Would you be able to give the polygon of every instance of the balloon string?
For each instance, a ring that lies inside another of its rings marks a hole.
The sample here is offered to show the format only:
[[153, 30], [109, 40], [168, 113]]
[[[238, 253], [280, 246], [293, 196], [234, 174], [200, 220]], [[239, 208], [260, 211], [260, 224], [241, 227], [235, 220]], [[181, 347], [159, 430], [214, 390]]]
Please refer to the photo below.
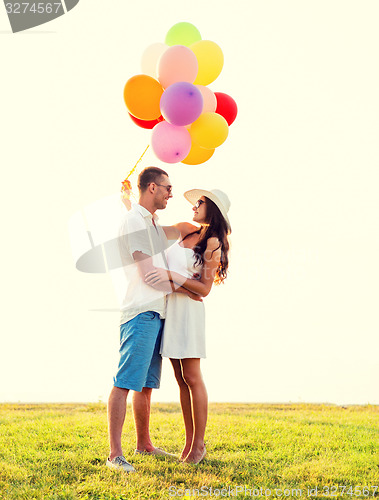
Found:
[[138, 160], [125, 179], [126, 180], [133, 174], [137, 167], [137, 166], [142, 159], [149, 147], [149, 145], [148, 145]]

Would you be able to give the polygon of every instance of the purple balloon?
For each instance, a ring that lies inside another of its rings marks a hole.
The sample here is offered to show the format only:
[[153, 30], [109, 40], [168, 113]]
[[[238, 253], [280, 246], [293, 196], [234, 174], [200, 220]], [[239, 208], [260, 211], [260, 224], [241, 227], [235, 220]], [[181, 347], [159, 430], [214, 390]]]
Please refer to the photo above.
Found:
[[199, 89], [193, 84], [186, 82], [177, 82], [169, 86], [162, 95], [160, 101], [160, 106], [162, 114], [166, 121], [174, 125], [183, 126], [191, 124], [199, 117], [202, 112], [203, 106], [203, 98]]
[[164, 121], [156, 125], [153, 130], [151, 140], [152, 149], [158, 158], [165, 163], [176, 163], [180, 162], [188, 156], [191, 148], [191, 137], [189, 131], [184, 127], [179, 127]]

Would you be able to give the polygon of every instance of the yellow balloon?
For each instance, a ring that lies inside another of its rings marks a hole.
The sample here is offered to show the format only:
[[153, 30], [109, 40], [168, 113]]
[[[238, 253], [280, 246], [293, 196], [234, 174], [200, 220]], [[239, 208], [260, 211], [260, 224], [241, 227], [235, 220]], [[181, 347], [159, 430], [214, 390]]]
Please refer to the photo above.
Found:
[[213, 82], [219, 75], [223, 67], [224, 57], [221, 48], [214, 42], [207, 40], [202, 40], [195, 43], [190, 46], [191, 50], [195, 53], [198, 61], [198, 74], [194, 83], [197, 85], [203, 85], [205, 86]]
[[228, 124], [224, 117], [216, 113], [208, 112], [201, 115], [195, 122], [191, 124], [190, 133], [194, 143], [195, 141], [200, 147], [208, 149], [213, 149], [221, 145], [227, 138], [229, 130]]
[[188, 165], [195, 165], [203, 163], [211, 158], [214, 153], [215, 149], [206, 149], [199, 146], [194, 142], [192, 142], [191, 150], [186, 158], [181, 162]]
[[163, 93], [163, 89], [159, 82], [150, 76], [142, 74], [130, 78], [127, 82], [124, 89], [124, 97], [125, 103], [130, 113], [137, 118], [144, 120], [153, 120], [159, 118], [161, 114], [160, 107], [160, 99]]

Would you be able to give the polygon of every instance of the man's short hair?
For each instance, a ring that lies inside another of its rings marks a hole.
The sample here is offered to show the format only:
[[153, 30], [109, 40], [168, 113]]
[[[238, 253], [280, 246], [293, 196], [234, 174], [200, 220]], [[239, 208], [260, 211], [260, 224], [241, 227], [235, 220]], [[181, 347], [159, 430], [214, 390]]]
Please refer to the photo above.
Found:
[[154, 182], [158, 184], [161, 180], [162, 175], [168, 176], [167, 172], [157, 167], [148, 167], [141, 171], [138, 177], [138, 188], [141, 193], [145, 191], [150, 183]]

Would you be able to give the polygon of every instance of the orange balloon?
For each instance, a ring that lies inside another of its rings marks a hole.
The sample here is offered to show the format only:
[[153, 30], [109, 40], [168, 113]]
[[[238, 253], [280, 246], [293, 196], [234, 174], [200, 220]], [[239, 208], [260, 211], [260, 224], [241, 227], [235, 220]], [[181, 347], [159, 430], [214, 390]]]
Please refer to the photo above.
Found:
[[163, 93], [163, 89], [160, 83], [150, 76], [142, 74], [133, 77], [128, 80], [124, 89], [124, 100], [129, 112], [138, 119], [145, 120], [153, 120], [159, 118], [161, 114], [160, 107], [160, 99]]
[[181, 162], [188, 165], [197, 165], [203, 163], [207, 161], [211, 158], [214, 153], [215, 149], [207, 149], [203, 148], [196, 144], [197, 143], [192, 142], [191, 149], [187, 157]]

